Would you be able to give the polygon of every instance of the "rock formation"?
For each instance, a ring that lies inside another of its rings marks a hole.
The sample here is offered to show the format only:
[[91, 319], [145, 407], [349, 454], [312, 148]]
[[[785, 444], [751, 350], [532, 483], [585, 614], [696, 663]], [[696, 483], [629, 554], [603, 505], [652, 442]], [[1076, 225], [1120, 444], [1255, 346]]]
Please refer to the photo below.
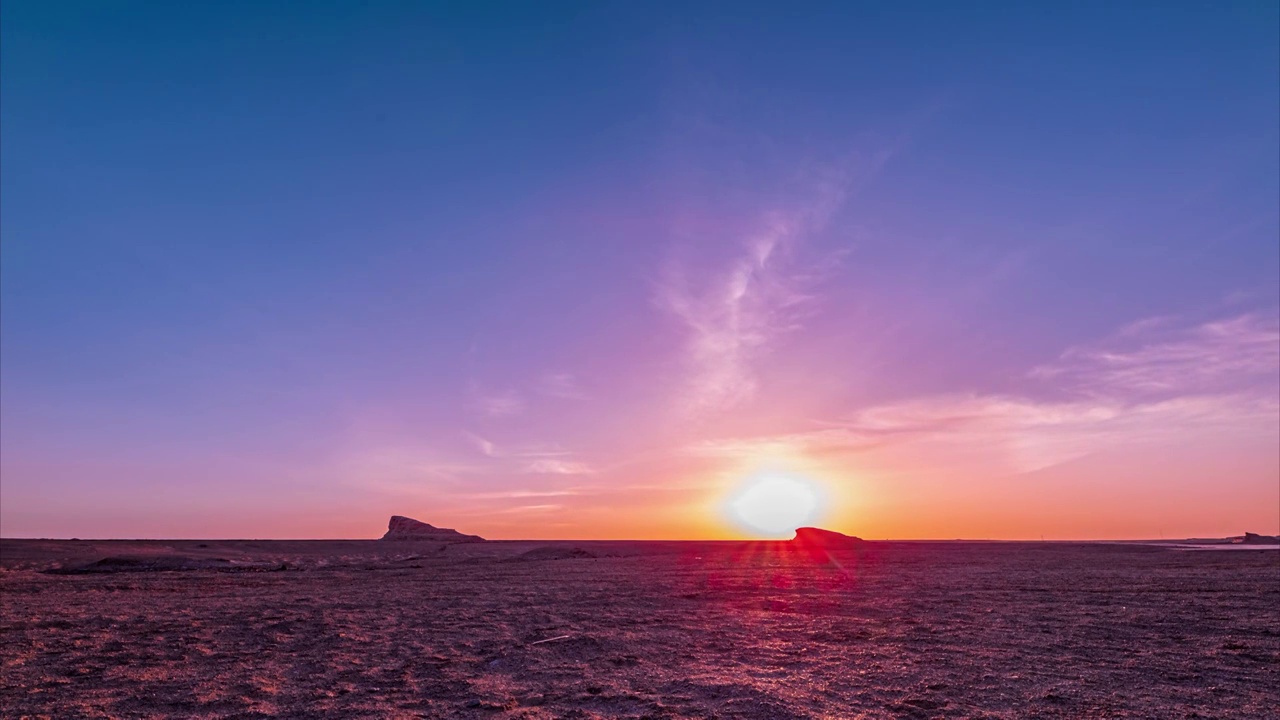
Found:
[[95, 574], [176, 572], [193, 571], [248, 572], [281, 571], [291, 569], [287, 563], [271, 562], [234, 561], [223, 558], [193, 557], [161, 555], [157, 556], [116, 556], [106, 557], [91, 563], [66, 567], [55, 567], [45, 571], [50, 574], [71, 575]]
[[1242, 539], [1238, 541], [1243, 544], [1280, 544], [1280, 536], [1269, 536], [1246, 532]]
[[841, 533], [812, 527], [803, 527], [796, 530], [796, 537], [791, 541], [802, 545], [823, 547], [844, 546], [864, 542], [858, 537], [845, 535]]
[[484, 542], [483, 537], [464, 534], [452, 529], [438, 528], [411, 518], [400, 516], [392, 516], [389, 521], [388, 530], [381, 540], [429, 540], [437, 542], [451, 543]]
[[581, 548], [569, 547], [544, 546], [530, 550], [511, 559], [516, 561], [562, 560], [596, 558], [596, 554]]

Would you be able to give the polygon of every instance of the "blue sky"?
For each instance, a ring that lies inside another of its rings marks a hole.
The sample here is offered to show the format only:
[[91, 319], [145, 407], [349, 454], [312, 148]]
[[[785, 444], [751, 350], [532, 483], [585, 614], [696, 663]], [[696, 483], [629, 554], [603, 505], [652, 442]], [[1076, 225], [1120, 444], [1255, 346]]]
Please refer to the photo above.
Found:
[[[871, 536], [1133, 536], [1280, 528], [1280, 412], [1275, 411], [1280, 293], [1280, 11], [1274, 3], [888, 4], [597, 3], [437, 5], [402, 3], [17, 3], [3, 5], [0, 122], [3, 475], [0, 532], [6, 535], [370, 536], [392, 511], [495, 536], [731, 536], [717, 514], [739, 483], [761, 472], [793, 474], [830, 488], [824, 521]], [[863, 437], [887, 417], [911, 442], [871, 452], [849, 436], [831, 449], [831, 427]], [[995, 514], [981, 499], [1001, 491], [1012, 482], [1028, 496]], [[1196, 516], [1207, 482], [1222, 483], [1231, 502]], [[1143, 493], [1169, 497], [1163, 517], [1134, 519]], [[1156, 459], [1202, 443], [1177, 479]], [[1009, 462], [1009, 447], [1051, 447], [1033, 463]], [[973, 443], [996, 450], [980, 459], [947, 454]], [[1070, 489], [1079, 472], [1105, 477], [1099, 488]], [[1112, 457], [1129, 443], [1139, 466]], [[1115, 509], [1096, 524], [1085, 508]]]

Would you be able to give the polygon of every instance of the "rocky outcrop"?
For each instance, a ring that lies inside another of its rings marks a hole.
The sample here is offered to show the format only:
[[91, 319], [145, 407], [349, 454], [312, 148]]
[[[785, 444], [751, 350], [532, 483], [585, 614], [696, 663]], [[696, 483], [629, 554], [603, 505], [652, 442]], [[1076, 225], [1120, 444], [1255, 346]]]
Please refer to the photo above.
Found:
[[467, 535], [452, 529], [438, 528], [411, 518], [400, 516], [392, 516], [389, 521], [388, 530], [381, 540], [428, 540], [437, 542], [454, 543], [483, 542], [484, 538], [474, 535]]
[[1280, 544], [1280, 536], [1269, 536], [1246, 532], [1242, 539], [1238, 541], [1243, 544], [1264, 544], [1268, 545], [1275, 544]]
[[281, 571], [290, 569], [288, 563], [239, 561], [217, 558], [174, 556], [111, 556], [86, 564], [68, 567], [56, 567], [46, 571], [50, 574], [75, 575], [90, 574], [143, 573], [201, 571], [234, 572], [250, 572]]
[[599, 557], [594, 553], [578, 547], [567, 547], [545, 546], [530, 550], [511, 559], [515, 561], [563, 560], [574, 559], [586, 559]]
[[825, 547], [846, 546], [863, 542], [860, 538], [843, 534], [838, 532], [809, 527], [803, 527], [796, 530], [796, 537], [791, 541], [803, 545]]

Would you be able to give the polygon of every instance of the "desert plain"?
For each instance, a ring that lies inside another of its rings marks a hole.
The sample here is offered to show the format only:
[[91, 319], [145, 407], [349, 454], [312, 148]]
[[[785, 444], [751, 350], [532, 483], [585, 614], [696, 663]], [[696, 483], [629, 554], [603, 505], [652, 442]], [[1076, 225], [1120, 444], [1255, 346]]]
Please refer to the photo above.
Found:
[[1280, 552], [1270, 550], [1198, 550], [1138, 544], [1070, 543], [872, 542], [817, 552], [786, 542], [497, 542], [450, 544], [421, 541], [74, 541], [2, 540], [0, 544], [0, 716], [7, 718], [556, 718], [1174, 718], [1269, 718], [1280, 708]]

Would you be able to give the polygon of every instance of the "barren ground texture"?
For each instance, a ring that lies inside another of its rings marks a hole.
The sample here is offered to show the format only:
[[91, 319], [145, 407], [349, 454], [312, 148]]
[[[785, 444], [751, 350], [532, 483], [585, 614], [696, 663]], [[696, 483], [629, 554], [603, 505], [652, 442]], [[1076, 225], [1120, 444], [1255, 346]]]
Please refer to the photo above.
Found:
[[0, 548], [0, 716], [159, 718], [760, 718], [1269, 718], [1280, 708], [1280, 551], [1194, 551], [1135, 545], [1032, 543], [871, 543], [834, 551], [803, 550], [787, 543], [487, 543], [445, 546], [429, 542], [327, 541], [3, 541]]

